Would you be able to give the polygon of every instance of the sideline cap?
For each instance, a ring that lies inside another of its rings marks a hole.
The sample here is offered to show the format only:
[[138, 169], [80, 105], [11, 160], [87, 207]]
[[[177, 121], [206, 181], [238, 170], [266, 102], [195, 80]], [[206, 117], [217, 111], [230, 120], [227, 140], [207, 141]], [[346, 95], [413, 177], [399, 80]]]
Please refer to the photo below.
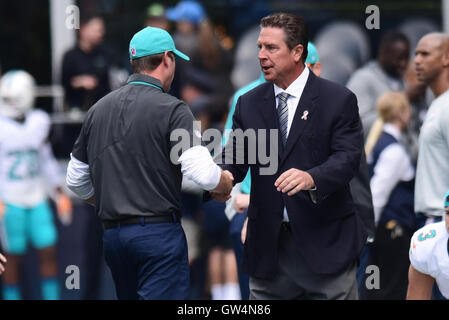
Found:
[[165, 9], [163, 5], [159, 3], [154, 3], [147, 8], [147, 17], [158, 17], [165, 18]]
[[196, 25], [200, 23], [204, 19], [206, 15], [202, 5], [195, 1], [189, 0], [179, 2], [175, 7], [167, 8], [166, 15], [169, 20], [176, 21], [188, 21]]
[[444, 201], [444, 206], [445, 208], [449, 206], [449, 191], [445, 194]]
[[315, 64], [315, 63], [319, 62], [319, 56], [316, 48], [314, 44], [309, 41], [308, 44], [308, 55], [305, 63]]
[[174, 42], [172, 38], [168, 32], [162, 29], [153, 27], [147, 27], [135, 34], [130, 43], [129, 51], [131, 60], [151, 55], [162, 53], [166, 51], [170, 51], [180, 58], [189, 61], [190, 59], [187, 55], [176, 49]]

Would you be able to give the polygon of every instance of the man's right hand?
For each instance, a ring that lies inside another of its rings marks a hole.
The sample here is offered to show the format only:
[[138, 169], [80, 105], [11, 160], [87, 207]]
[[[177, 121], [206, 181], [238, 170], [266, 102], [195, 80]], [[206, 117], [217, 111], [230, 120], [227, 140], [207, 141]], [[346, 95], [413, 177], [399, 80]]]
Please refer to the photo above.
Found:
[[231, 198], [230, 192], [231, 193], [233, 187], [233, 183], [234, 179], [232, 173], [226, 170], [221, 172], [221, 176], [220, 181], [216, 188], [210, 191], [210, 193], [213, 199], [220, 202], [225, 202]]

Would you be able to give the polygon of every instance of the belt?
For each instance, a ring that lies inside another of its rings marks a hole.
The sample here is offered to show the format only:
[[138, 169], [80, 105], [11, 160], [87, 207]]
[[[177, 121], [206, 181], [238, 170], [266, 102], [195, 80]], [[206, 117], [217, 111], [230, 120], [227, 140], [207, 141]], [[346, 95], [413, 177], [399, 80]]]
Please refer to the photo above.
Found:
[[172, 223], [180, 222], [179, 218], [175, 215], [162, 215], [160, 216], [134, 216], [120, 220], [114, 221], [103, 221], [103, 226], [105, 230], [115, 228], [119, 226], [138, 224], [144, 225], [146, 224], [171, 222]]

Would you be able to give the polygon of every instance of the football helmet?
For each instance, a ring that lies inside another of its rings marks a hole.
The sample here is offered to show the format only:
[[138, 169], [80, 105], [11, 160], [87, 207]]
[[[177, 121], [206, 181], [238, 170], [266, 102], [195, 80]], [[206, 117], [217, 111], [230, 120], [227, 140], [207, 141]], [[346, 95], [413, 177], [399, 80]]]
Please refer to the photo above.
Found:
[[33, 108], [35, 97], [35, 80], [30, 74], [22, 70], [15, 70], [6, 72], [0, 80], [0, 114], [14, 118], [24, 115]]

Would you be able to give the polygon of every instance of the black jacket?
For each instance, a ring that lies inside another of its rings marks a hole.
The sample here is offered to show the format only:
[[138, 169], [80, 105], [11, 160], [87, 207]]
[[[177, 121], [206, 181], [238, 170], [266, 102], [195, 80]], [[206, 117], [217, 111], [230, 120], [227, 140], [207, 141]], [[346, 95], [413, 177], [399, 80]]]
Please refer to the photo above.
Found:
[[[250, 204], [248, 210], [248, 225], [246, 242], [244, 247], [243, 266], [245, 272], [254, 277], [265, 278], [273, 277], [277, 271], [278, 242], [285, 205], [291, 223], [293, 236], [297, 244], [298, 253], [302, 254], [311, 269], [316, 273], [329, 274], [342, 272], [354, 263], [366, 241], [367, 235], [361, 219], [356, 213], [350, 190], [349, 183], [359, 168], [363, 142], [356, 97], [348, 89], [324, 79], [317, 78], [311, 72], [297, 108], [285, 149], [280, 141], [267, 141], [267, 146], [277, 142], [279, 146], [279, 164], [277, 172], [273, 175], [261, 175], [260, 170], [263, 166], [257, 158], [257, 163], [250, 165], [247, 158], [243, 164], [229, 164], [229, 143], [224, 152], [222, 168], [232, 172], [236, 182], [242, 182], [250, 166], [252, 180]], [[233, 119], [233, 129], [279, 129], [273, 85], [266, 82], [239, 98]], [[274, 184], [280, 174], [292, 168], [296, 168], [308, 172], [314, 179], [317, 188], [315, 202], [308, 191], [302, 191], [291, 197], [276, 190]], [[240, 148], [235, 139], [229, 138], [235, 151]], [[301, 118], [306, 110], [308, 113], [307, 120]], [[254, 144], [259, 145], [258, 136]], [[247, 142], [243, 147], [248, 150]]]

